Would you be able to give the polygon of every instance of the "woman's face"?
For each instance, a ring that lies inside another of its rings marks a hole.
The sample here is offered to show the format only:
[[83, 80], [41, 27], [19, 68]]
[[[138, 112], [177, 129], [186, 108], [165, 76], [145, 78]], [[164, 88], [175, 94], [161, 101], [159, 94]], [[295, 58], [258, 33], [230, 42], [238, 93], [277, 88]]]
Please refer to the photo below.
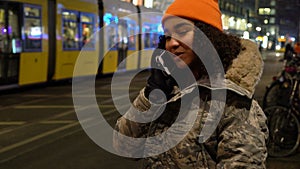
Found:
[[188, 20], [183, 19], [176, 17], [172, 17], [167, 19], [164, 23], [164, 32], [166, 39], [166, 50], [174, 54], [174, 58], [173, 58], [176, 64], [179, 68], [184, 68], [188, 65], [193, 72], [193, 64], [191, 63], [195, 63], [197, 57], [193, 51], [190, 47], [192, 47], [194, 35], [194, 23]]

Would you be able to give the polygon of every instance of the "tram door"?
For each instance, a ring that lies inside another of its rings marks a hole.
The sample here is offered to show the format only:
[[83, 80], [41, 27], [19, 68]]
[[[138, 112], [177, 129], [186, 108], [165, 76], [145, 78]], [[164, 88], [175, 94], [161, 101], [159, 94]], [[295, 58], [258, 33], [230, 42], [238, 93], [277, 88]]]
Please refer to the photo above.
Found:
[[19, 62], [20, 54], [22, 47], [20, 33], [20, 28], [19, 24], [20, 18], [19, 19], [20, 13], [20, 4], [11, 4], [7, 2], [0, 2], [0, 85], [9, 84], [15, 84], [18, 82]]

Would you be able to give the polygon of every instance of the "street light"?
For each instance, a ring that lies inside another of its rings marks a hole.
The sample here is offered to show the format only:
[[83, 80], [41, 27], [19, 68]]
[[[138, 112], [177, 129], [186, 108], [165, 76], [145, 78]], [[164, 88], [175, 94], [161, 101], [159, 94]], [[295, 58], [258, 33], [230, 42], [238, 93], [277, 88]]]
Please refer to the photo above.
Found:
[[261, 27], [256, 27], [256, 31], [260, 32], [262, 30]]
[[252, 23], [247, 23], [247, 28], [252, 28], [253, 24], [252, 26]]

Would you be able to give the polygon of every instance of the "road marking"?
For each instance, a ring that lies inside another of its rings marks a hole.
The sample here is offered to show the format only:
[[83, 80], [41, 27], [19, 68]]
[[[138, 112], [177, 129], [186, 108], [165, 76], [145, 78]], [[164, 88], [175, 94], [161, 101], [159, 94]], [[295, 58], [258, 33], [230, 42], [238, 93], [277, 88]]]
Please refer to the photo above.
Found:
[[11, 129], [5, 129], [7, 130], [0, 131], [0, 135], [13, 131], [15, 129], [9, 128]]
[[42, 121], [38, 123], [43, 124], [68, 124], [73, 123], [78, 121], [72, 120], [53, 120], [51, 121]]
[[66, 137], [76, 133], [83, 130], [81, 129], [83, 128], [78, 128], [80, 129], [76, 129], [66, 133], [60, 136], [52, 138], [42, 142], [43, 143], [36, 144], [29, 147], [24, 151], [23, 149], [23, 151], [19, 151], [10, 156], [6, 156], [2, 159], [0, 160], [0, 164], [14, 159], [18, 157], [27, 153], [29, 153], [41, 147], [62, 139]]
[[[1, 149], [0, 150], [0, 154], [13, 149], [24, 145], [42, 138], [58, 132], [65, 130], [74, 126], [79, 125], [79, 121], [75, 121], [67, 120], [63, 121], [56, 120], [52, 121], [40, 121], [39, 123], [49, 124], [58, 123], [62, 124], [62, 122], [69, 123], [71, 123], [70, 124], [45, 132], [24, 140], [8, 146], [4, 147]], [[103, 112], [102, 115], [104, 116], [116, 111], [117, 110], [108, 110], [110, 111]], [[80, 123], [85, 123], [91, 120], [95, 120], [94, 119], [88, 118], [87, 119], [81, 120]], [[120, 108], [124, 108], [128, 106], [129, 105], [125, 105]], [[61, 115], [66, 114], [71, 112], [67, 112], [65, 113], [59, 115]], [[57, 115], [56, 117], [58, 117]]]
[[29, 143], [37, 140], [50, 135], [64, 130], [70, 128], [79, 124], [79, 122], [74, 122], [76, 123], [73, 123], [57, 128], [53, 130], [50, 130], [46, 132], [35, 136], [22, 141], [16, 143], [2, 148], [1, 150], [0, 148], [0, 154], [13, 149]]
[[[72, 105], [21, 105], [19, 106], [15, 106], [12, 108], [19, 109], [45, 109], [43, 108], [48, 109], [63, 108], [74, 108], [74, 106]], [[112, 108], [115, 106], [111, 105], [103, 105], [98, 103], [100, 108]], [[79, 107], [81, 106], [76, 106]]]
[[112, 96], [109, 94], [102, 94], [98, 95], [86, 94], [72, 94], [74, 95], [69, 95], [69, 97], [94, 97], [95, 96], [97, 98], [109, 98]]
[[[111, 113], [113, 113], [119, 111], [115, 109], [111, 109], [111, 110], [103, 112], [102, 115], [105, 116], [106, 116]], [[119, 109], [123, 109], [128, 110], [126, 109], [125, 108], [131, 107], [127, 105], [123, 105], [119, 107]]]
[[[48, 98], [44, 98], [42, 99], [37, 99], [29, 101], [21, 102], [24, 104], [30, 104], [39, 102], [47, 99]], [[21, 103], [17, 103], [10, 105], [1, 107], [0, 110], [0, 111], [4, 111], [3, 110], [11, 108], [15, 106], [17, 106]]]
[[[66, 97], [74, 97], [72, 96], [81, 97], [88, 97], [95, 96], [91, 94], [85, 94], [83, 91], [83, 94], [78, 93], [76, 94], [68, 94], [60, 95], [59, 98]], [[53, 99], [54, 98], [58, 98], [58, 96], [56, 95], [34, 95], [29, 94], [25, 95], [21, 95], [21, 97], [45, 97]], [[111, 97], [111, 95], [109, 94], [97, 94], [95, 95], [97, 98], [100, 97]]]
[[131, 90], [139, 90], [142, 88], [140, 87], [132, 87], [126, 86], [128, 87], [124, 86], [126, 87], [121, 86], [123, 87], [119, 86], [115, 87], [117, 86], [115, 86], [112, 86], [112, 89], [115, 90], [125, 90], [125, 91], [130, 89]]
[[101, 108], [114, 108], [115, 106], [111, 104], [109, 105], [105, 105], [99, 104], [98, 107]]
[[20, 106], [15, 106], [12, 108], [19, 109], [43, 109], [45, 108], [50, 109], [55, 108], [53, 109], [58, 108], [74, 108], [74, 105], [18, 105]]
[[[51, 121], [49, 120], [54, 119], [62, 117], [75, 113], [73, 109], [72, 110], [66, 111], [62, 113], [46, 118], [42, 119], [39, 121], [37, 121], [29, 122], [23, 125], [18, 126], [18, 127], [7, 129], [3, 131], [0, 132], [0, 135], [6, 134], [7, 133], [12, 132], [25, 127], [31, 126], [40, 122], [41, 121]], [[84, 107], [83, 109], [85, 109]]]
[[[23, 94], [19, 96], [24, 97], [43, 97], [52, 98], [59, 97], [57, 95], [51, 94]], [[60, 98], [61, 97], [66, 95], [59, 95]]]
[[25, 121], [0, 121], [0, 125], [22, 125], [26, 123]]

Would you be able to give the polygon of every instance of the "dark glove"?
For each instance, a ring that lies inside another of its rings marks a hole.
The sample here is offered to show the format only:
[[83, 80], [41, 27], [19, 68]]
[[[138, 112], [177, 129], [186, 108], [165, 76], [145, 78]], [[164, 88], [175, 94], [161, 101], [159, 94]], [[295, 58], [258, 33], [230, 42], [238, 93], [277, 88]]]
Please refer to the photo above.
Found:
[[[175, 85], [177, 85], [176, 82], [172, 76], [167, 74], [163, 69], [163, 67], [160, 63], [156, 61], [156, 56], [161, 54], [164, 50], [160, 49], [155, 49], [152, 56], [151, 61], [151, 65], [152, 69], [151, 70], [150, 77], [148, 78], [144, 93], [146, 98], [148, 98], [151, 102], [158, 103], [162, 103], [169, 99], [173, 96], [172, 92], [173, 90]], [[159, 90], [154, 90], [157, 89]]]

